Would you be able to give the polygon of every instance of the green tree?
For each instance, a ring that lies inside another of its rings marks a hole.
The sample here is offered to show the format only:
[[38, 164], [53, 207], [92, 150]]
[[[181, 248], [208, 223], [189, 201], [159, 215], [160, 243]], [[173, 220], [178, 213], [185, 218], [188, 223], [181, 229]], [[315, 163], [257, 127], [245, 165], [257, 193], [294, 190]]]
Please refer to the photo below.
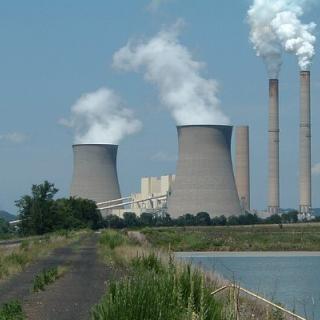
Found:
[[153, 214], [148, 212], [143, 212], [140, 216], [139, 221], [140, 219], [140, 224], [144, 226], [153, 226], [155, 223], [155, 218]]
[[0, 238], [3, 237], [5, 237], [14, 232], [13, 228], [12, 228], [8, 222], [1, 218], [0, 219]]
[[211, 224], [211, 220], [209, 214], [206, 212], [200, 212], [198, 213], [197, 214], [195, 220], [196, 220], [196, 224], [200, 226], [207, 226]]
[[135, 213], [133, 212], [124, 212], [123, 217], [125, 226], [128, 227], [134, 227], [139, 225], [139, 222], [137, 217]]
[[42, 184], [38, 185], [32, 185], [31, 195], [27, 195], [23, 196], [20, 200], [16, 201], [16, 206], [18, 207], [21, 221], [20, 226], [20, 232], [25, 235], [38, 234], [42, 234], [53, 231], [53, 226], [56, 222], [57, 214], [55, 202], [53, 198], [58, 191], [54, 186], [55, 185], [46, 181]]

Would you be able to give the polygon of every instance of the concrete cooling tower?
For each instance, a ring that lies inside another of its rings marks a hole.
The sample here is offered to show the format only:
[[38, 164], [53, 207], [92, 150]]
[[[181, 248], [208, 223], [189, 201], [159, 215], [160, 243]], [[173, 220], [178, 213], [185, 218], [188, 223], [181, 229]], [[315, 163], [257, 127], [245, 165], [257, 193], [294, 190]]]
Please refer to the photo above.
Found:
[[211, 217], [223, 215], [228, 216], [241, 214], [241, 210], [233, 172], [230, 148], [231, 144], [232, 126], [212, 125], [188, 125], [188, 126], [177, 126], [178, 133], [179, 155], [176, 177], [170, 197], [168, 199], [168, 212], [173, 217], [177, 217], [189, 213], [196, 214], [200, 212], [205, 212], [209, 213]]
[[73, 177], [71, 187], [71, 196], [85, 198], [93, 200], [97, 202], [102, 202], [121, 198], [116, 165], [117, 152], [118, 146], [109, 144], [79, 144], [73, 145], [74, 163]]

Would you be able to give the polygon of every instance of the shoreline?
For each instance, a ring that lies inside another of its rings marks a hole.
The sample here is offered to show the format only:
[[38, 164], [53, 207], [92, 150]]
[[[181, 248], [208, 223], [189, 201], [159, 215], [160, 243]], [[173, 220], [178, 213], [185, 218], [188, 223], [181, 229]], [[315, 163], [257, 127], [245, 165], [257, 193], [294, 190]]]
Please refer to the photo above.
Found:
[[320, 251], [201, 251], [197, 252], [189, 251], [178, 251], [174, 253], [175, 257], [180, 258], [194, 258], [217, 257], [279, 257], [277, 258], [286, 257], [320, 257]]

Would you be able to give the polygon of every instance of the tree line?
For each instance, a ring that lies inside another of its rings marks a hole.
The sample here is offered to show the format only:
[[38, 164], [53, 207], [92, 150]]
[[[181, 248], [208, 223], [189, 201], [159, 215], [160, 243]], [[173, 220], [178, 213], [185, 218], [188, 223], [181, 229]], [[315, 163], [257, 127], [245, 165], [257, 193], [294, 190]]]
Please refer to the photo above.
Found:
[[226, 217], [223, 215], [217, 217], [211, 218], [209, 214], [205, 212], [200, 212], [195, 215], [188, 213], [177, 218], [171, 218], [168, 213], [160, 213], [162, 214], [145, 212], [138, 216], [133, 212], [125, 212], [122, 217], [114, 215], [108, 215], [103, 222], [105, 227], [117, 228], [144, 227], [176, 226], [221, 226], [244, 225], [269, 224], [277, 224], [294, 223], [298, 222], [298, 211], [293, 211], [280, 216], [276, 214], [265, 219], [259, 218], [256, 214], [252, 214], [248, 212], [242, 215]]
[[31, 194], [22, 196], [16, 203], [19, 213], [20, 224], [18, 226], [18, 231], [16, 231], [4, 220], [0, 219], [0, 237], [15, 232], [25, 236], [32, 235], [39, 235], [60, 230], [71, 230], [85, 228], [95, 229], [104, 228], [119, 228], [170, 226], [218, 226], [239, 225], [272, 224], [294, 223], [298, 222], [298, 211], [292, 211], [281, 215], [273, 215], [265, 219], [261, 219], [257, 215], [248, 212], [239, 216], [226, 217], [222, 215], [217, 217], [211, 218], [209, 214], [205, 212], [200, 212], [195, 215], [188, 213], [177, 218], [173, 218], [167, 213], [157, 213], [143, 212], [139, 217], [133, 212], [125, 212], [122, 217], [114, 215], [108, 215], [103, 219], [100, 212], [97, 207], [95, 202], [87, 199], [75, 198], [72, 197], [68, 198], [54, 199], [58, 191], [52, 183], [47, 181], [38, 185], [33, 185], [31, 189]]

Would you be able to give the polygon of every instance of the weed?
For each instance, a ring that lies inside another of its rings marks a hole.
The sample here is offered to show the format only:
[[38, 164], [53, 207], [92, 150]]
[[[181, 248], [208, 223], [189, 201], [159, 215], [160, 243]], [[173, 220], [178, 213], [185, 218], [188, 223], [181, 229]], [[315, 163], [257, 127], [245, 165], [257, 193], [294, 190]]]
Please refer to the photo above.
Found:
[[44, 291], [46, 286], [52, 283], [57, 279], [61, 276], [60, 275], [58, 271], [58, 267], [51, 267], [53, 268], [44, 269], [37, 275], [36, 276], [33, 282], [33, 291], [36, 292], [40, 291]]
[[125, 243], [126, 241], [126, 240], [125, 236], [124, 236], [118, 232], [113, 230], [105, 230], [107, 231], [103, 232], [100, 238], [100, 242], [102, 245], [106, 245], [112, 250], [118, 246], [119, 246]]
[[22, 320], [26, 319], [25, 315], [22, 309], [21, 303], [19, 301], [13, 300], [15, 301], [11, 301], [2, 305], [0, 309], [0, 320]]

